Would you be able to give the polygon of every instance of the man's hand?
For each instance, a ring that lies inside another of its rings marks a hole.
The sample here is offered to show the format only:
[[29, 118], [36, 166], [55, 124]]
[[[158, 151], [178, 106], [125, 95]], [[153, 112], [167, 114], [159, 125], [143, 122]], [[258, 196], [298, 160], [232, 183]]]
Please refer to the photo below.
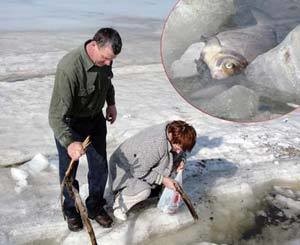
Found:
[[175, 185], [174, 184], [176, 181], [168, 177], [163, 177], [163, 179], [162, 184], [166, 187], [175, 191], [176, 191]]
[[106, 112], [106, 120], [110, 122], [111, 124], [114, 123], [115, 119], [116, 121], [117, 114], [117, 110], [115, 105], [111, 105], [107, 107]]
[[82, 145], [82, 142], [78, 142], [76, 141], [72, 143], [67, 147], [67, 149], [68, 153], [72, 160], [75, 161], [76, 161], [85, 153]]

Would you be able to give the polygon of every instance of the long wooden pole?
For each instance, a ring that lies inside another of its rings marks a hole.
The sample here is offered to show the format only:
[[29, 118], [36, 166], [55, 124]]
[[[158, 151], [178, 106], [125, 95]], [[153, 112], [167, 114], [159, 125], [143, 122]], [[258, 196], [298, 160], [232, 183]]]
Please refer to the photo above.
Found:
[[175, 185], [176, 190], [180, 195], [184, 202], [187, 206], [191, 214], [195, 221], [199, 218], [197, 213], [190, 199], [186, 193], [185, 193], [183, 189], [180, 185], [180, 184], [176, 182]]
[[[89, 235], [90, 239], [92, 245], [97, 245], [97, 242], [93, 228], [89, 219], [87, 211], [78, 191], [72, 184], [73, 182], [73, 178], [72, 174], [73, 170], [77, 163], [77, 161], [75, 161], [71, 160], [67, 170], [66, 170], [64, 178], [61, 184], [61, 195], [60, 195], [62, 211], [63, 209], [63, 190], [65, 186], [67, 190], [69, 195], [75, 200], [75, 205], [78, 212], [79, 212], [84, 225], [86, 228]], [[84, 150], [85, 152], [87, 148], [91, 142], [89, 135], [84, 141], [82, 144]]]

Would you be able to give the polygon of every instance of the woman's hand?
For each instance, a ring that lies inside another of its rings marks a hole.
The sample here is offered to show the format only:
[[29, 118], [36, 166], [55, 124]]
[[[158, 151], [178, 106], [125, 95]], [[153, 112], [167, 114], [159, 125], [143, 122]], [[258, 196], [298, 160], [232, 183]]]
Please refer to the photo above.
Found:
[[177, 174], [179, 171], [180, 171], [184, 170], [185, 165], [183, 160], [182, 160], [176, 169]]
[[163, 177], [163, 179], [162, 184], [166, 187], [175, 191], [176, 191], [175, 185], [176, 181], [168, 177]]

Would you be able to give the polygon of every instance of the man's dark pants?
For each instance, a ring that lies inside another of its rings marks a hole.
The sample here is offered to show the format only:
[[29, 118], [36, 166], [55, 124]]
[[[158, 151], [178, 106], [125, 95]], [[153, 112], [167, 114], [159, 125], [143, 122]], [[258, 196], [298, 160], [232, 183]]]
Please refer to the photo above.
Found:
[[[70, 127], [75, 141], [79, 141], [83, 142], [86, 137], [90, 135], [91, 143], [86, 152], [88, 164], [88, 175], [89, 195], [86, 202], [89, 218], [93, 218], [98, 215], [100, 210], [102, 209], [106, 202], [103, 196], [107, 179], [108, 172], [107, 167], [106, 144], [106, 135], [107, 131], [106, 124], [106, 120], [102, 114], [92, 118], [66, 118], [65, 121]], [[71, 159], [70, 158], [65, 147], [64, 147], [55, 139], [59, 157], [59, 166], [60, 184], [62, 181]], [[75, 206], [75, 202], [69, 195], [65, 187], [63, 192], [64, 198], [63, 208], [64, 214], [68, 217], [73, 217], [78, 216]], [[76, 178], [77, 167], [77, 163], [73, 173], [73, 186], [79, 190], [79, 184]]]

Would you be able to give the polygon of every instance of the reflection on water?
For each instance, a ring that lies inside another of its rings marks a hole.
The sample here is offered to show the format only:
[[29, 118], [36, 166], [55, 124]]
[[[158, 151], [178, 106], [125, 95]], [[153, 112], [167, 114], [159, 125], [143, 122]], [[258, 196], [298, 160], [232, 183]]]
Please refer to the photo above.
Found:
[[[280, 205], [272, 206], [267, 200], [274, 196], [281, 197], [294, 195], [294, 199], [290, 197], [285, 199], [290, 203], [285, 204], [290, 206], [296, 203], [299, 207], [300, 188], [300, 182], [288, 182], [279, 180], [266, 183], [258, 187], [254, 191], [253, 202], [253, 206], [243, 206], [243, 202], [237, 197], [226, 197], [222, 200], [211, 200], [210, 205], [211, 209], [204, 212], [199, 211], [200, 217], [200, 221], [193, 225], [180, 230], [156, 237], [153, 237], [149, 240], [142, 243], [146, 245], [179, 245], [183, 244], [188, 245], [195, 245], [204, 242], [208, 242], [220, 244], [232, 244], [249, 245], [260, 244], [258, 245], [269, 244], [280, 245], [289, 240], [300, 239], [299, 208], [294, 208], [294, 216], [291, 211], [286, 217], [284, 208], [281, 209]], [[262, 216], [265, 218], [263, 223], [258, 221]], [[291, 206], [290, 210], [293, 210]]]

